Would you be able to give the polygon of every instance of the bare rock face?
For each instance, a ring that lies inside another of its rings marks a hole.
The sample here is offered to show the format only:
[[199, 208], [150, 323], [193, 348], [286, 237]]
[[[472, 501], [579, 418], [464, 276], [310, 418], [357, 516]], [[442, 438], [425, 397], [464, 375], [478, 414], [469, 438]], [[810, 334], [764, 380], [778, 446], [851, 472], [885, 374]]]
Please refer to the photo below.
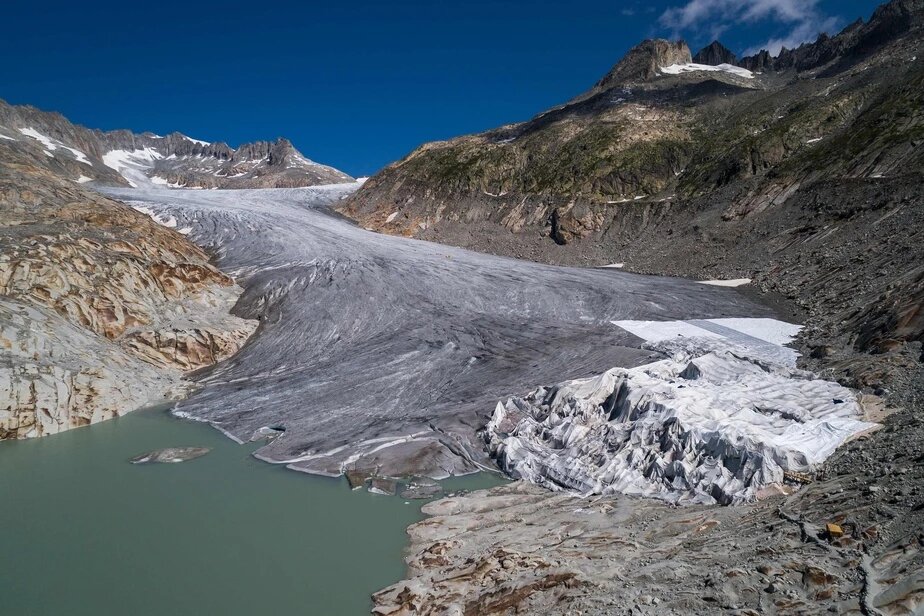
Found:
[[662, 39], [650, 39], [644, 41], [629, 51], [624, 58], [611, 69], [609, 73], [596, 84], [595, 88], [604, 89], [617, 85], [637, 80], [646, 80], [651, 79], [658, 75], [658, 68], [678, 64], [685, 64], [692, 61], [690, 49], [684, 41], [670, 41]]
[[709, 65], [714, 65], [726, 64], [735, 65], [737, 60], [736, 55], [718, 41], [714, 41], [699, 51], [691, 60], [695, 63]]
[[85, 190], [32, 163], [17, 150], [7, 147], [0, 155], [0, 213], [0, 383], [0, 438], [24, 438], [49, 434], [110, 418], [148, 403], [177, 395], [183, 390], [182, 373], [211, 365], [235, 353], [255, 328], [255, 323], [229, 315], [240, 291], [229, 278], [214, 268], [202, 251], [179, 234], [124, 205]]
[[47, 307], [0, 296], [0, 439], [43, 436], [113, 418], [150, 400], [165, 397], [178, 390], [180, 384], [173, 372], [160, 371], [128, 354], [116, 344], [73, 323]]

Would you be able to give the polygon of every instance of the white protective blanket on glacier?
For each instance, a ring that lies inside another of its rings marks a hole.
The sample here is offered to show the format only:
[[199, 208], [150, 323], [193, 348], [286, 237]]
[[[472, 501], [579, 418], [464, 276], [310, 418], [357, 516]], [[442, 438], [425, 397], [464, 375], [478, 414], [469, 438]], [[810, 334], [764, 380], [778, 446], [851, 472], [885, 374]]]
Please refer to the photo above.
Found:
[[593, 378], [570, 381], [498, 404], [484, 434], [494, 456], [508, 473], [550, 488], [570, 490], [582, 494], [624, 493], [662, 498], [669, 501], [731, 504], [755, 499], [761, 487], [784, 482], [784, 471], [810, 473], [847, 439], [876, 425], [861, 420], [862, 411], [852, 391], [795, 368], [796, 352], [784, 346], [800, 327], [769, 319], [716, 319], [705, 321], [616, 321], [618, 326], [646, 340], [645, 346], [666, 352], [668, 359], [633, 368], [615, 368]]

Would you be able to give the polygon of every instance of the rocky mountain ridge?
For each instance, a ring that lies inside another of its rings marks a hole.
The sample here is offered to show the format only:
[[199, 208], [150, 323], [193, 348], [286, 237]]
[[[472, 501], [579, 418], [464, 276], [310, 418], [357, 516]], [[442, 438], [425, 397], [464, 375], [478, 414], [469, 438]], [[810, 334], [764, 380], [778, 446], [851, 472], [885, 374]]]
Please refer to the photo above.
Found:
[[[241, 289], [209, 263], [209, 257], [182, 234], [121, 203], [92, 192], [72, 180], [70, 164], [96, 168], [83, 150], [76, 156], [61, 139], [42, 144], [47, 150], [0, 138], [0, 412], [0, 439], [44, 436], [108, 419], [148, 404], [182, 395], [190, 386], [183, 374], [215, 363], [235, 353], [254, 330], [257, 322], [230, 315]], [[99, 142], [68, 140], [90, 150]], [[75, 129], [71, 138], [87, 138], [85, 129]], [[100, 178], [116, 179], [100, 168]], [[62, 148], [68, 155], [53, 155]]]
[[267, 188], [309, 186], [353, 181], [351, 177], [331, 167], [316, 163], [306, 158], [284, 137], [272, 142], [260, 141], [233, 148], [222, 142], [211, 143], [191, 138], [178, 132], [162, 136], [151, 133], [136, 134], [126, 130], [103, 131], [74, 125], [60, 114], [42, 111], [30, 106], [12, 106], [0, 100], [0, 139], [19, 147], [37, 149], [51, 159], [45, 161], [55, 172], [80, 182], [96, 181], [108, 185], [131, 185], [139, 183], [152, 183], [172, 187], [205, 188]]
[[706, 65], [737, 64], [737, 56], [717, 40], [715, 40], [704, 48], [699, 51], [692, 57], [692, 62]]

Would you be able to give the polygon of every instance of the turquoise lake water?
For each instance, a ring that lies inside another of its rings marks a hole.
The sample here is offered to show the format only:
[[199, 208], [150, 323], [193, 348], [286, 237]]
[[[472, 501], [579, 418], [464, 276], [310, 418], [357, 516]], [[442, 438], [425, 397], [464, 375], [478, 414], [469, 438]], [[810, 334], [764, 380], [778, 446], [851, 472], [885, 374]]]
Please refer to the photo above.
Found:
[[[41, 439], [0, 443], [0, 528], [4, 528], [0, 549], [0, 615], [211, 615], [266, 614], [347, 615], [369, 613], [371, 593], [404, 577], [405, 527], [423, 517], [419, 510], [422, 502], [349, 490], [344, 480], [310, 476], [261, 462], [249, 455], [257, 446], [239, 446], [208, 426], [175, 419], [162, 409], [147, 409], [100, 424]], [[211, 447], [209, 455], [179, 464], [132, 465], [129, 458], [153, 449], [182, 446]], [[451, 479], [443, 484], [448, 489], [475, 489], [500, 484], [500, 478], [484, 474]]]

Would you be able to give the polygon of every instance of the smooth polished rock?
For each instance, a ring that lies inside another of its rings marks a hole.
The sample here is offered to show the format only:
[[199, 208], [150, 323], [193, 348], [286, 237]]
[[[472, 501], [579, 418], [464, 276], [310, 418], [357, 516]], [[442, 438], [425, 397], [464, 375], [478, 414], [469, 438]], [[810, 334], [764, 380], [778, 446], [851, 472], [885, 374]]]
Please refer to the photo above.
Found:
[[176, 448], [167, 448], [151, 451], [133, 458], [129, 461], [134, 464], [161, 463], [178, 463], [188, 461], [206, 455], [210, 450], [209, 448], [199, 447], [178, 447]]

